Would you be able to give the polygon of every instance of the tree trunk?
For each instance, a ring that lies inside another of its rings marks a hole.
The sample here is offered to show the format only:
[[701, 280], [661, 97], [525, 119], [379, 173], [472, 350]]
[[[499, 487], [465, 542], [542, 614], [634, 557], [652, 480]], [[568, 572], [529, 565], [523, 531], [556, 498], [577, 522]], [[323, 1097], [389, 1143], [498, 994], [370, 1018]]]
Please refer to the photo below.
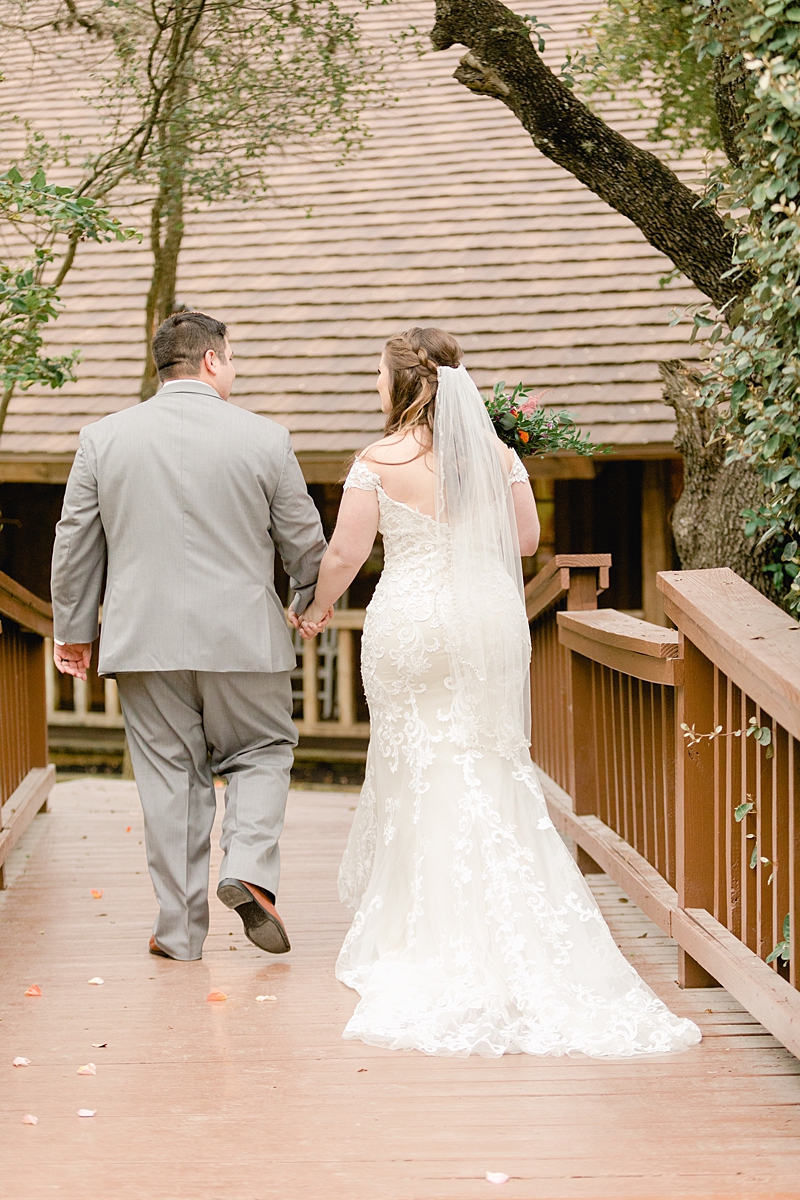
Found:
[[145, 336], [146, 340], [145, 361], [140, 388], [140, 402], [149, 399], [158, 388], [158, 376], [152, 353], [152, 339], [160, 323], [175, 311], [178, 261], [184, 230], [184, 204], [182, 170], [178, 168], [166, 172], [151, 213], [151, 244], [154, 262], [151, 282], [147, 297], [145, 315]]
[[6, 386], [0, 397], [0, 437], [2, 437], [6, 418], [10, 404], [14, 391], [14, 385], [13, 383]]
[[[152, 353], [152, 339], [159, 325], [175, 311], [178, 261], [184, 233], [184, 199], [188, 133], [187, 124], [187, 106], [190, 92], [193, 58], [183, 45], [184, 30], [180, 20], [176, 20], [168, 53], [181, 64], [163, 104], [163, 115], [158, 127], [160, 171], [159, 188], [151, 213], [150, 233], [153, 256], [153, 272], [145, 308], [145, 361], [140, 388], [140, 402], [149, 399], [158, 388], [158, 376]], [[199, 30], [195, 25], [191, 41], [196, 42]]]
[[768, 545], [756, 547], [757, 537], [745, 536], [742, 510], [758, 508], [763, 495], [763, 486], [753, 467], [744, 461], [725, 465], [725, 445], [722, 439], [714, 439], [716, 416], [713, 409], [695, 407], [694, 401], [699, 392], [701, 374], [678, 360], [659, 364], [664, 386], [664, 401], [676, 411], [675, 445], [684, 457], [684, 488], [672, 514], [672, 529], [679, 558], [684, 569], [729, 567], [776, 604], [782, 599], [764, 568], [771, 559]]
[[430, 36], [434, 49], [446, 49], [457, 43], [469, 48], [454, 77], [471, 91], [499, 99], [514, 113], [543, 154], [569, 171], [609, 205], [635, 223], [648, 241], [663, 253], [719, 307], [748, 291], [753, 281], [749, 276], [722, 278], [730, 271], [733, 243], [718, 212], [711, 206], [698, 207], [698, 196], [653, 154], [631, 143], [580, 102], [543, 62], [531, 43], [529, 27], [499, 0], [436, 0], [436, 22]]

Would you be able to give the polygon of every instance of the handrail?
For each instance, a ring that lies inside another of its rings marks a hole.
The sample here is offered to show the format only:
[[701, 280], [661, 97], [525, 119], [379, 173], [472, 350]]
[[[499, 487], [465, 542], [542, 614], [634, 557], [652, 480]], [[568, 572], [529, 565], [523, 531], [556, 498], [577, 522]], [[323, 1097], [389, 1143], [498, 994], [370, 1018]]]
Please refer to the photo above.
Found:
[[682, 660], [679, 656], [679, 638], [676, 632], [612, 609], [584, 612], [558, 612], [559, 641], [572, 651], [637, 679], [674, 686], [683, 682]]
[[532, 624], [534, 729], [533, 750], [554, 824], [575, 841], [583, 870], [606, 870], [679, 945], [679, 983], [688, 988], [721, 983], [791, 1050], [800, 1057], [800, 865], [798, 837], [800, 794], [800, 625], [728, 569], [661, 573], [657, 581], [677, 630], [667, 630], [613, 610], [548, 611]]
[[687, 638], [757, 704], [766, 710], [793, 736], [800, 739], [800, 625], [727, 567], [696, 572], [663, 572], [658, 575], [658, 586], [664, 595], [665, 611]]
[[52, 606], [2, 572], [0, 572], [0, 615], [16, 622], [25, 632], [32, 632], [44, 637], [53, 637], [52, 614]]
[[570, 595], [568, 607], [576, 610], [596, 608], [596, 597], [599, 592], [608, 588], [611, 554], [557, 554], [545, 566], [525, 587], [526, 612], [528, 621], [532, 622], [566, 595]]
[[52, 633], [51, 606], [4, 574], [0, 572], [0, 613], [6, 620], [0, 630], [0, 888], [4, 886], [3, 868], [6, 858], [34, 816], [46, 805], [48, 794], [54, 783], [54, 767], [48, 764], [46, 712], [44, 638]]

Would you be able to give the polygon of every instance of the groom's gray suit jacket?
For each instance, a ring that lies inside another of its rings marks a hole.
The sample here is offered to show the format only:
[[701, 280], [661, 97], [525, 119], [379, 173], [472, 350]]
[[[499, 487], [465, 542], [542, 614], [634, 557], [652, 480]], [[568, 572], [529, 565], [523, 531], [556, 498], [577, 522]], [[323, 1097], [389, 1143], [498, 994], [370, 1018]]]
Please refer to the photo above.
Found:
[[148, 401], [118, 412], [84, 428], [66, 489], [63, 513], [56, 532], [52, 577], [55, 638], [68, 643], [86, 643], [96, 639], [102, 586], [105, 579], [99, 673], [190, 670], [217, 672], [276, 672], [294, 669], [296, 659], [282, 607], [272, 580], [276, 547], [296, 593], [294, 608], [301, 612], [312, 599], [325, 542], [320, 521], [284, 427], [222, 400], [213, 388], [196, 380], [167, 386]]

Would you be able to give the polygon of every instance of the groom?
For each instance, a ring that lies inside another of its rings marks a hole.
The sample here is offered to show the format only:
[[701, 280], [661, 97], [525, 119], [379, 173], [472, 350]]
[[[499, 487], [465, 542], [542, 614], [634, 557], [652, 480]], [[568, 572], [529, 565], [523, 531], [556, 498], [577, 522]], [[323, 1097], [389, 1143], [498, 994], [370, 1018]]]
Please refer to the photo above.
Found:
[[153, 338], [153, 352], [162, 387], [153, 398], [83, 428], [56, 533], [52, 573], [56, 667], [85, 680], [102, 596], [103, 610], [98, 672], [116, 677], [132, 762], [144, 812], [148, 864], [160, 909], [149, 945], [152, 954], [179, 960], [199, 960], [207, 931], [210, 836], [216, 810], [213, 774], [227, 779], [221, 842], [223, 853], [218, 898], [239, 912], [249, 941], [272, 954], [290, 950], [289, 938], [274, 905], [280, 870], [279, 844], [297, 735], [293, 722], [290, 677], [296, 658], [274, 582], [274, 555], [277, 548], [294, 590], [293, 624], [312, 598], [326, 541], [285, 428], [227, 402], [236, 374], [225, 324], [200, 312], [185, 312], [168, 317]]

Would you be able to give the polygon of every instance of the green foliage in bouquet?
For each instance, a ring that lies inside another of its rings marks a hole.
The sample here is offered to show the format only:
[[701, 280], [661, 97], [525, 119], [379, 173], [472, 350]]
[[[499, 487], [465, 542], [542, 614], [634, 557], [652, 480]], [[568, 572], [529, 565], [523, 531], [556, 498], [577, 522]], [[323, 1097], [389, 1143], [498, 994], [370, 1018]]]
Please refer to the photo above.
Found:
[[493, 393], [484, 397], [488, 413], [499, 438], [521, 456], [541, 455], [558, 451], [569, 451], [586, 456], [605, 451], [605, 447], [592, 443], [590, 437], [579, 430], [570, 414], [563, 410], [559, 412], [541, 407], [541, 395], [530, 396], [531, 389], [519, 383], [509, 393], [503, 380], [494, 385]]

